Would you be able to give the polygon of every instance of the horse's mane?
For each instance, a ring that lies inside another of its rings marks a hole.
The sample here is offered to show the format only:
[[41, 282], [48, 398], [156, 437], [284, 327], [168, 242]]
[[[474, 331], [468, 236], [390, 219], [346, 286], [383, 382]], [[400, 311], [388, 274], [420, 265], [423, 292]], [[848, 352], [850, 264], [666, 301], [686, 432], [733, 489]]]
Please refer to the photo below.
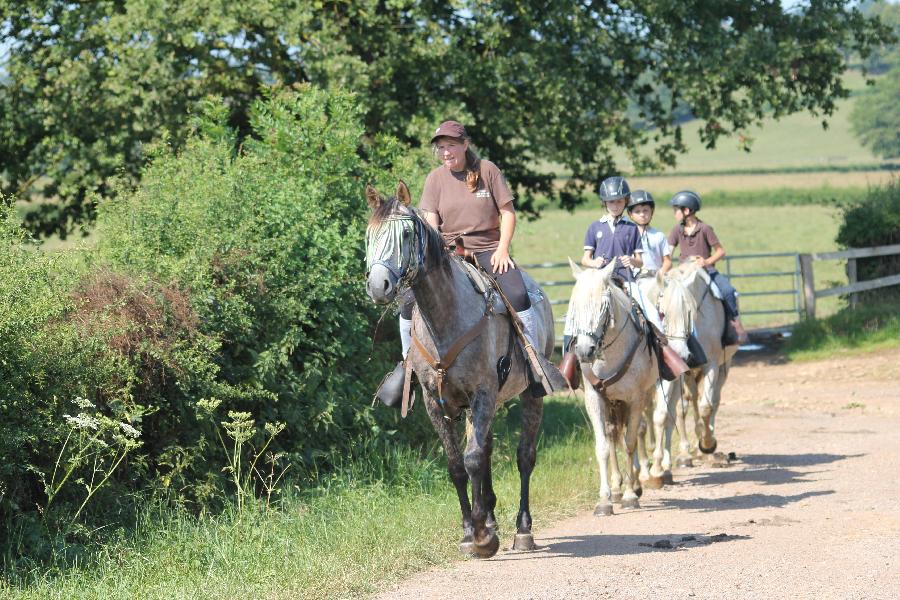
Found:
[[[577, 331], [595, 331], [599, 326], [605, 313], [610, 310], [610, 298], [616, 297], [613, 291], [615, 287], [605, 275], [602, 270], [592, 269], [586, 269], [578, 275], [568, 307], [570, 318]], [[616, 301], [622, 301], [617, 296]]]
[[688, 327], [687, 319], [689, 314], [696, 314], [698, 309], [697, 301], [689, 288], [695, 277], [700, 277], [708, 281], [708, 274], [694, 263], [683, 263], [671, 271], [667, 276], [668, 282], [660, 299], [660, 310], [665, 316], [667, 323], [673, 326], [676, 331], [683, 331]]
[[382, 201], [373, 211], [368, 222], [368, 228], [378, 227], [395, 215], [410, 215], [417, 223], [417, 227], [424, 237], [424, 266], [427, 271], [435, 266], [442, 264], [448, 255], [444, 250], [445, 245], [441, 234], [425, 221], [418, 210], [410, 206], [406, 206], [399, 202], [396, 196], [382, 197]]

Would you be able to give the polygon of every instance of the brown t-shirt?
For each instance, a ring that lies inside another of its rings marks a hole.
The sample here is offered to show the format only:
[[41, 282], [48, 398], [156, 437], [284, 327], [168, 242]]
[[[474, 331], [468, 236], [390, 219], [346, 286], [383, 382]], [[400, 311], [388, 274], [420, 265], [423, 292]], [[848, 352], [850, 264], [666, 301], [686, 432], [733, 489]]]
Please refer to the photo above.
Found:
[[436, 213], [439, 218], [440, 229], [445, 241], [449, 245], [455, 244], [458, 237], [462, 237], [465, 248], [471, 251], [480, 251], [496, 249], [500, 238], [500, 209], [514, 211], [512, 192], [498, 167], [490, 161], [482, 159], [480, 163], [481, 176], [476, 192], [470, 192], [467, 185], [465, 172], [454, 172], [444, 166], [436, 168], [427, 176], [419, 206], [421, 210]]
[[680, 253], [679, 258], [682, 263], [692, 256], [700, 256], [705, 259], [710, 257], [714, 246], [720, 245], [720, 242], [715, 233], [712, 227], [703, 222], [698, 219], [698, 223], [691, 235], [685, 235], [684, 228], [681, 224], [676, 224], [668, 235], [668, 242], [671, 247], [680, 247]]

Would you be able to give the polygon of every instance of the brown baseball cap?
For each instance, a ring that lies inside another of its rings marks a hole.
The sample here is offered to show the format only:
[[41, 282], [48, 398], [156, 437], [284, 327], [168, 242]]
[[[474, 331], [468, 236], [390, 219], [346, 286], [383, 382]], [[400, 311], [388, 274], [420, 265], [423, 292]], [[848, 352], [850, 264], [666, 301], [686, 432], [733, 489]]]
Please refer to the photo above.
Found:
[[464, 127], [460, 122], [450, 120], [442, 122], [436, 130], [430, 142], [434, 143], [437, 138], [442, 137], [449, 137], [462, 139], [469, 138]]

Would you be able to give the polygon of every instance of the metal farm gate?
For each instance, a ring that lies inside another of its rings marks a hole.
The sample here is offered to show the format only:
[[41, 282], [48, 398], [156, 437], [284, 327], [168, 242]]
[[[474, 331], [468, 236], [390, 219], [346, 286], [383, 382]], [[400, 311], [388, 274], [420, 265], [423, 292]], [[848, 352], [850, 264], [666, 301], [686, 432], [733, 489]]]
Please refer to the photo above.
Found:
[[[800, 320], [804, 312], [803, 280], [801, 273], [800, 254], [787, 252], [727, 255], [718, 264], [719, 270], [728, 277], [739, 291], [742, 315], [747, 317], [745, 324], [755, 330], [784, 327]], [[565, 310], [574, 284], [568, 262], [547, 262], [519, 265], [530, 273], [546, 292], [554, 308], [555, 320], [557, 324], [557, 345], [561, 344]]]

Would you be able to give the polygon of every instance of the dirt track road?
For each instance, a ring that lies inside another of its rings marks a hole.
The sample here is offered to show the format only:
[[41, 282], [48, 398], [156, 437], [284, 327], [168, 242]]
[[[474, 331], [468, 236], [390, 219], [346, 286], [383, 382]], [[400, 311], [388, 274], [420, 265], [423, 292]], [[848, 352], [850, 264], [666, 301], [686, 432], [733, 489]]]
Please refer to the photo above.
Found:
[[[502, 552], [488, 561], [462, 560], [451, 568], [424, 572], [379, 595], [378, 599], [537, 599], [826, 598], [900, 598], [900, 478], [895, 470], [900, 462], [900, 349], [870, 355], [799, 364], [778, 364], [777, 359], [743, 360], [731, 371], [718, 421], [719, 450], [736, 453], [737, 461], [721, 469], [708, 466], [675, 472], [675, 485], [644, 493], [640, 509], [600, 518], [586, 513], [534, 534], [539, 550], [533, 553]], [[502, 548], [510, 547], [512, 531], [502, 531]]]

